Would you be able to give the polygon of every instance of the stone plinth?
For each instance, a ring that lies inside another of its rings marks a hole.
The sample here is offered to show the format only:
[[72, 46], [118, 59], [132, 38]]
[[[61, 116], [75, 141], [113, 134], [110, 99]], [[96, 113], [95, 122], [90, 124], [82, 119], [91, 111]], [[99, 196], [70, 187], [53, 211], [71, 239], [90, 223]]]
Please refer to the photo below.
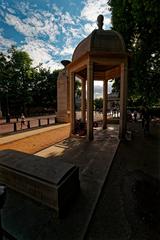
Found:
[[0, 182], [19, 192], [20, 192], [54, 209], [60, 214], [64, 213], [63, 212], [73, 200], [76, 194], [79, 189], [79, 169], [73, 165], [68, 163], [63, 162], [59, 160], [51, 160], [41, 157], [12, 150], [5, 150], [0, 152]]

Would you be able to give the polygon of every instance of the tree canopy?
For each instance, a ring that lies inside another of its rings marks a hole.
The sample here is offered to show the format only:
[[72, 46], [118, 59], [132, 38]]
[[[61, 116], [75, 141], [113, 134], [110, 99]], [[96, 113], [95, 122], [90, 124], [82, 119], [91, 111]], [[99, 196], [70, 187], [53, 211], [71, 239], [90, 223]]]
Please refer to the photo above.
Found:
[[98, 111], [102, 110], [103, 106], [103, 98], [96, 98], [94, 101], [94, 106], [96, 111]]
[[39, 66], [35, 67], [32, 66], [32, 60], [28, 54], [28, 53], [24, 51], [18, 50], [14, 47], [10, 48], [7, 54], [0, 53], [0, 101], [3, 114], [5, 115], [9, 113], [13, 115], [17, 115], [23, 112], [27, 115], [30, 113], [31, 108], [35, 107], [48, 108], [52, 108], [56, 109], [56, 103], [57, 95], [56, 91], [57, 85], [57, 78], [59, 70], [51, 72], [49, 69], [47, 70]]
[[[151, 104], [157, 102], [160, 97], [160, 34], [160, 0], [140, 0], [109, 0], [108, 3], [110, 7], [112, 14], [112, 21], [113, 29], [121, 33], [124, 39], [126, 46], [127, 50], [131, 53], [131, 59], [129, 63], [128, 84], [128, 91], [130, 99], [134, 100], [137, 99], [145, 102]], [[117, 87], [116, 83], [114, 87]]]

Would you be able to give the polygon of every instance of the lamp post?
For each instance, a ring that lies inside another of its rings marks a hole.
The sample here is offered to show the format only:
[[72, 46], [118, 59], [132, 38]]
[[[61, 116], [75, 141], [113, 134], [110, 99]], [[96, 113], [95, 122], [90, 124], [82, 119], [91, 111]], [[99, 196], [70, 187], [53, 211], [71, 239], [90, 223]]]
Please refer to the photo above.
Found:
[[9, 114], [9, 110], [8, 97], [8, 88], [6, 91], [6, 113]]
[[6, 122], [9, 123], [10, 122], [10, 118], [9, 107], [8, 94], [8, 86], [6, 89]]

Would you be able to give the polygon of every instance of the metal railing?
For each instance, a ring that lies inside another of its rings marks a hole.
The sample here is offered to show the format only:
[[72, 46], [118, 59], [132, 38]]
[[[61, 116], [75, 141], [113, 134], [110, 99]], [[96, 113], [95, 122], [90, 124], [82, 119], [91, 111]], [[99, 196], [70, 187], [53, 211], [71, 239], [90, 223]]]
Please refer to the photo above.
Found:
[[9, 123], [1, 123], [0, 126], [0, 136], [4, 135], [4, 134], [20, 132], [24, 130], [34, 129], [35, 128], [39, 127], [43, 127], [55, 124], [56, 122], [56, 116], [47, 117], [29, 118], [27, 119], [26, 117], [25, 122], [17, 121], [16, 120], [12, 121]]

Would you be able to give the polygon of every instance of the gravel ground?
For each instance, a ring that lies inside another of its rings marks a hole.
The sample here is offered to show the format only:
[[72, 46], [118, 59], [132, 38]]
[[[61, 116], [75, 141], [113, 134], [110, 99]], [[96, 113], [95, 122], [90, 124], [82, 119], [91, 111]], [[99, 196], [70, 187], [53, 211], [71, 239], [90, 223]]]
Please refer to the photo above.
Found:
[[38, 133], [34, 135], [26, 137], [22, 139], [11, 142], [5, 144], [1, 144], [0, 146], [0, 150], [9, 149], [11, 149], [24, 152], [33, 154], [46, 148], [69, 137], [70, 133], [70, 128], [69, 126], [66, 126], [58, 128], [43, 132]]

